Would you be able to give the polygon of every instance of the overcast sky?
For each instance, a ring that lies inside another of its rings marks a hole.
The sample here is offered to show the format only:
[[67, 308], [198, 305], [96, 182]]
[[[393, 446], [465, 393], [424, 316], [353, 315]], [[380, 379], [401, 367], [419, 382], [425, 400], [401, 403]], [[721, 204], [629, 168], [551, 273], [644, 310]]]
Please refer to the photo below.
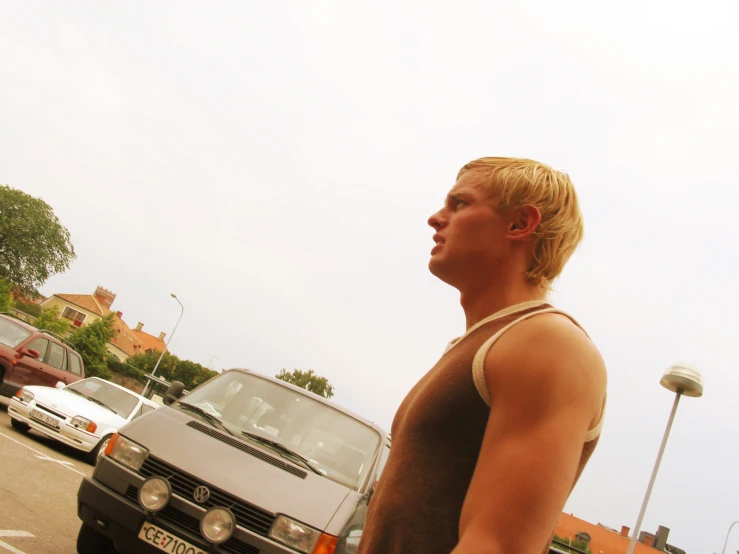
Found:
[[[314, 369], [336, 385], [336, 400], [387, 428], [406, 391], [435, 363], [447, 342], [465, 331], [457, 294], [428, 273], [432, 231], [425, 221], [440, 205], [461, 164], [485, 154], [531, 157], [568, 172], [578, 189], [586, 222], [586, 238], [556, 286], [552, 301], [577, 317], [598, 344], [609, 367], [609, 407], [601, 442], [565, 510], [593, 523], [634, 526], [674, 396], [658, 384], [663, 371], [675, 361], [695, 363], [706, 375], [705, 397], [682, 400], [642, 529], [654, 532], [659, 524], [671, 528], [669, 542], [694, 554], [720, 552], [731, 521], [739, 520], [737, 297], [733, 289], [739, 264], [735, 211], [739, 198], [739, 42], [737, 1], [710, 1], [681, 5], [674, 2], [456, 2], [437, 7], [427, 2], [134, 2], [4, 2], [0, 22], [0, 182], [45, 199], [70, 231], [78, 257], [68, 272], [50, 279], [41, 292], [91, 294], [99, 284], [118, 294], [114, 306], [132, 327], [140, 320], [151, 334], [171, 333], [180, 311], [171, 291], [185, 304], [185, 314], [170, 346], [174, 354], [215, 368], [248, 367], [271, 375], [283, 368]], [[739, 550], [738, 529], [726, 552]]]

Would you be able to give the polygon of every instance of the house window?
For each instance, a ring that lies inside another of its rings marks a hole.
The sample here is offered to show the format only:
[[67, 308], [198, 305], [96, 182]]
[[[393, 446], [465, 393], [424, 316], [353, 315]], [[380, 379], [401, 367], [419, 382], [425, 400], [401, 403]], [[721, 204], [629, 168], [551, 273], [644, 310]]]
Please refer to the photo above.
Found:
[[86, 314], [80, 312], [69, 307], [65, 307], [62, 313], [62, 317], [67, 319], [73, 322], [77, 326], [81, 325], [86, 318]]

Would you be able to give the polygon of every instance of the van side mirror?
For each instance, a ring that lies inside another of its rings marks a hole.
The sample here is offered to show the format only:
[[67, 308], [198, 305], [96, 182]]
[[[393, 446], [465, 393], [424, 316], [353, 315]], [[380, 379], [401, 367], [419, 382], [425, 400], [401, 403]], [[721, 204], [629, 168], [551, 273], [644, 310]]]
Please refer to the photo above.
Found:
[[179, 381], [175, 381], [170, 384], [163, 397], [163, 403], [166, 405], [170, 405], [176, 401], [183, 396], [184, 388], [184, 384]]
[[368, 492], [367, 497], [367, 504], [369, 505], [374, 495], [377, 485], [378, 481], [375, 481], [375, 482], [371, 487]]
[[66, 387], [66, 384], [62, 381], [57, 381], [56, 385], [55, 383], [55, 388], [58, 389], [62, 389]]

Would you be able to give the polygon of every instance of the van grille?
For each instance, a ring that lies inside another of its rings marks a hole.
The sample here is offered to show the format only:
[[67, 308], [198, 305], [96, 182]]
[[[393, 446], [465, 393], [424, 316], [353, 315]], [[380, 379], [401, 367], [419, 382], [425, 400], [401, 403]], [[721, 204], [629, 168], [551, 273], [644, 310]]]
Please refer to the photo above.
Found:
[[153, 476], [160, 476], [168, 479], [174, 493], [190, 501], [194, 501], [193, 493], [195, 488], [202, 485], [207, 486], [210, 491], [210, 499], [201, 505], [207, 509], [218, 506], [229, 508], [233, 513], [239, 526], [266, 537], [275, 519], [273, 514], [242, 501], [231, 495], [178, 470], [174, 467], [161, 461], [149, 455], [138, 472], [146, 478]]
[[[171, 506], [168, 506], [156, 514], [155, 520], [160, 520], [168, 523], [176, 528], [188, 531], [194, 535], [200, 537], [200, 523], [198, 519], [176, 509]], [[216, 548], [215, 552], [221, 552], [231, 554], [260, 554], [260, 549], [235, 538], [231, 538], [225, 543]], [[138, 488], [129, 484], [125, 496], [138, 504]]]
[[253, 456], [265, 462], [303, 479], [307, 477], [307, 472], [285, 462], [251, 446], [236, 438], [222, 433], [211, 427], [195, 421], [191, 421], [186, 425], [207, 435]]

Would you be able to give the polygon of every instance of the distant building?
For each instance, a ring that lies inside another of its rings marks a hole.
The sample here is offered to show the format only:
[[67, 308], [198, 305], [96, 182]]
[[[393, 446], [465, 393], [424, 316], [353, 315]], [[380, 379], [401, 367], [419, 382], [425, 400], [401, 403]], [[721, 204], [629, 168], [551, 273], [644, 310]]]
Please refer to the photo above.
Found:
[[[622, 525], [620, 532], [599, 523], [593, 524], [578, 518], [570, 514], [562, 513], [555, 529], [556, 536], [573, 540], [583, 540], [588, 543], [588, 548], [595, 554], [626, 554], [631, 538], [629, 534], [630, 528]], [[673, 554], [687, 554], [683, 550], [666, 543], [670, 530], [664, 526], [660, 526], [655, 534], [644, 531], [640, 532], [638, 540], [635, 546], [634, 554], [656, 554], [660, 552], [667, 552]]]
[[43, 308], [59, 307], [60, 317], [67, 319], [76, 327], [81, 327], [103, 318], [114, 312], [116, 316], [114, 320], [115, 336], [107, 346], [108, 351], [122, 362], [129, 357], [145, 352], [152, 351], [162, 352], [167, 348], [164, 339], [165, 333], [161, 333], [157, 338], [143, 331], [143, 323], [139, 323], [136, 329], [131, 329], [122, 318], [123, 314], [119, 311], [115, 312], [111, 309], [116, 296], [113, 292], [98, 286], [93, 295], [69, 294], [54, 294], [39, 304]]

